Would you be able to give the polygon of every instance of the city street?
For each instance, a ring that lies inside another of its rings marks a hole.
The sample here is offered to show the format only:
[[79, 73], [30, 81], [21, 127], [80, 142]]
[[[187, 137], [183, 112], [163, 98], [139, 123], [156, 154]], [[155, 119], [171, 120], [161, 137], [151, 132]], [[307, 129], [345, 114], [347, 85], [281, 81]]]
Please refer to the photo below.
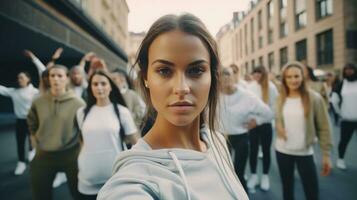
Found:
[[[13, 119], [9, 119], [8, 116], [2, 116], [0, 119], [0, 143], [1, 147], [0, 158], [0, 199], [16, 199], [27, 200], [31, 199], [30, 195], [29, 174], [28, 168], [23, 176], [14, 176], [13, 173], [17, 160], [16, 155], [16, 151], [15, 134], [13, 130]], [[337, 199], [346, 200], [353, 200], [357, 198], [357, 192], [356, 188], [357, 182], [357, 162], [353, 159], [357, 158], [357, 138], [355, 134], [348, 147], [346, 158], [346, 163], [348, 168], [345, 172], [334, 167], [332, 174], [327, 177], [319, 177], [320, 191], [320, 199], [327, 200], [333, 200]], [[250, 195], [250, 198], [254, 200], [271, 200], [282, 199], [281, 192], [281, 187], [274, 153], [273, 153], [272, 164], [270, 172], [271, 188], [270, 192], [262, 192], [259, 188], [255, 194]], [[70, 199], [69, 191], [65, 183], [58, 188], [54, 189], [54, 199]], [[305, 199], [300, 180], [296, 177], [296, 199]], [[335, 144], [338, 139], [339, 131], [335, 127], [334, 134]], [[321, 156], [316, 156], [317, 166], [320, 170], [320, 157]], [[336, 147], [335, 145], [333, 155], [333, 161], [335, 164], [336, 156]], [[246, 171], [249, 172], [249, 165]], [[260, 162], [258, 166], [262, 166]]]

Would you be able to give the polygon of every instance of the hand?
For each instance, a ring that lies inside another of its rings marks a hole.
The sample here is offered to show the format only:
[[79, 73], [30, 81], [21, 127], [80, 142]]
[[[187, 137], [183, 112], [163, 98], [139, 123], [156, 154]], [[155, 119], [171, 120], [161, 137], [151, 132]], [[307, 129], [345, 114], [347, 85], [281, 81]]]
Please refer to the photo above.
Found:
[[257, 125], [256, 120], [255, 119], [251, 119], [247, 122], [246, 126], [248, 130], [250, 130], [256, 127]]
[[83, 56], [84, 61], [89, 61], [94, 57], [96, 56], [94, 52], [89, 52], [87, 53], [86, 53], [84, 57]]
[[24, 53], [24, 57], [25, 56], [32, 59], [33, 58], [36, 56], [30, 51], [31, 50], [25, 49], [23, 53]]
[[287, 139], [286, 132], [284, 128], [280, 126], [277, 125], [276, 127], [277, 133], [278, 138], [282, 139], [286, 141]]
[[58, 48], [52, 56], [52, 58], [53, 60], [58, 59], [61, 55], [63, 51], [63, 48], [59, 47], [61, 48]]
[[328, 176], [330, 173], [332, 168], [331, 161], [330, 157], [327, 155], [323, 155], [322, 160], [322, 168], [321, 175], [324, 176]]
[[36, 149], [36, 146], [37, 144], [35, 135], [30, 135], [30, 139], [31, 145], [33, 149]]

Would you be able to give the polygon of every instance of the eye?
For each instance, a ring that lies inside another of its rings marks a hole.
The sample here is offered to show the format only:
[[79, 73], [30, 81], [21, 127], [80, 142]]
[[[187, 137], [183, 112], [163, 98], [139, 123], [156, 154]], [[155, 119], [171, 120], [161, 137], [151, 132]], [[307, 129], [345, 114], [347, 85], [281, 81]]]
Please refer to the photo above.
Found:
[[161, 67], [157, 69], [157, 74], [158, 72], [161, 76], [165, 77], [169, 77], [172, 73], [172, 70], [168, 67]]
[[205, 68], [201, 66], [194, 66], [190, 67], [187, 71], [187, 74], [192, 77], [198, 77], [204, 73], [205, 72]]

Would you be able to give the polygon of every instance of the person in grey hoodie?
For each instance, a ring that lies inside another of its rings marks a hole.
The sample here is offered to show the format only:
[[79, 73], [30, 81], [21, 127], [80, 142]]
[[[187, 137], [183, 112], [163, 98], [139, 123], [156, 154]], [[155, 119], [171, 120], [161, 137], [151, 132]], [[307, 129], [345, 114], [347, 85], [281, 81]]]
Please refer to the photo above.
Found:
[[79, 151], [79, 138], [78, 130], [74, 123], [77, 109], [85, 105], [84, 101], [76, 96], [72, 91], [67, 89], [68, 81], [68, 71], [66, 67], [61, 65], [55, 65], [49, 68], [49, 76], [50, 90], [33, 101], [29, 112], [27, 118], [32, 146], [36, 149], [36, 154], [30, 165], [30, 179], [32, 195], [32, 199], [36, 200], [43, 199], [52, 199], [52, 183], [57, 172], [65, 172], [68, 180], [70, 190], [73, 196], [78, 198], [77, 183], [77, 176], [78, 170], [77, 163], [77, 159]]
[[113, 167], [114, 174], [99, 192], [97, 199], [102, 200], [118, 199], [133, 200], [147, 200], [151, 199], [164, 200], [182, 199], [193, 200], [203, 199], [207, 200], [214, 199], [249, 199], [234, 171], [231, 159], [223, 136], [215, 131], [216, 106], [219, 92], [218, 88], [219, 76], [218, 70], [219, 62], [216, 43], [203, 24], [198, 18], [190, 14], [177, 15], [167, 15], [160, 18], [150, 28], [139, 49], [137, 63], [140, 68], [139, 79], [148, 107], [148, 113], [154, 116], [154, 123], [148, 132], [131, 150], [120, 153]]

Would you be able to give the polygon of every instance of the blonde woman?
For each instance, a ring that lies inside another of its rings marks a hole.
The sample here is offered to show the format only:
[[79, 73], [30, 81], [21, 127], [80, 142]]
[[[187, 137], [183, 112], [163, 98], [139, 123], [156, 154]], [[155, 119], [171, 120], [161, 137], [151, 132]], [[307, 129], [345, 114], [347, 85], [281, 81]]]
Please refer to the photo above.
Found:
[[318, 199], [318, 181], [314, 158], [313, 156], [314, 152], [313, 146], [316, 137], [318, 139], [322, 153], [322, 175], [327, 176], [331, 171], [330, 151], [332, 147], [331, 138], [331, 133], [327, 108], [322, 97], [317, 93], [307, 88], [303, 72], [303, 65], [298, 62], [293, 62], [288, 64], [283, 68], [282, 75], [282, 83], [280, 95], [277, 102], [276, 119], [276, 125], [277, 137], [275, 145], [277, 161], [280, 175], [282, 183], [283, 199], [294, 199], [294, 174], [295, 166], [297, 167], [304, 189], [306, 199]]

